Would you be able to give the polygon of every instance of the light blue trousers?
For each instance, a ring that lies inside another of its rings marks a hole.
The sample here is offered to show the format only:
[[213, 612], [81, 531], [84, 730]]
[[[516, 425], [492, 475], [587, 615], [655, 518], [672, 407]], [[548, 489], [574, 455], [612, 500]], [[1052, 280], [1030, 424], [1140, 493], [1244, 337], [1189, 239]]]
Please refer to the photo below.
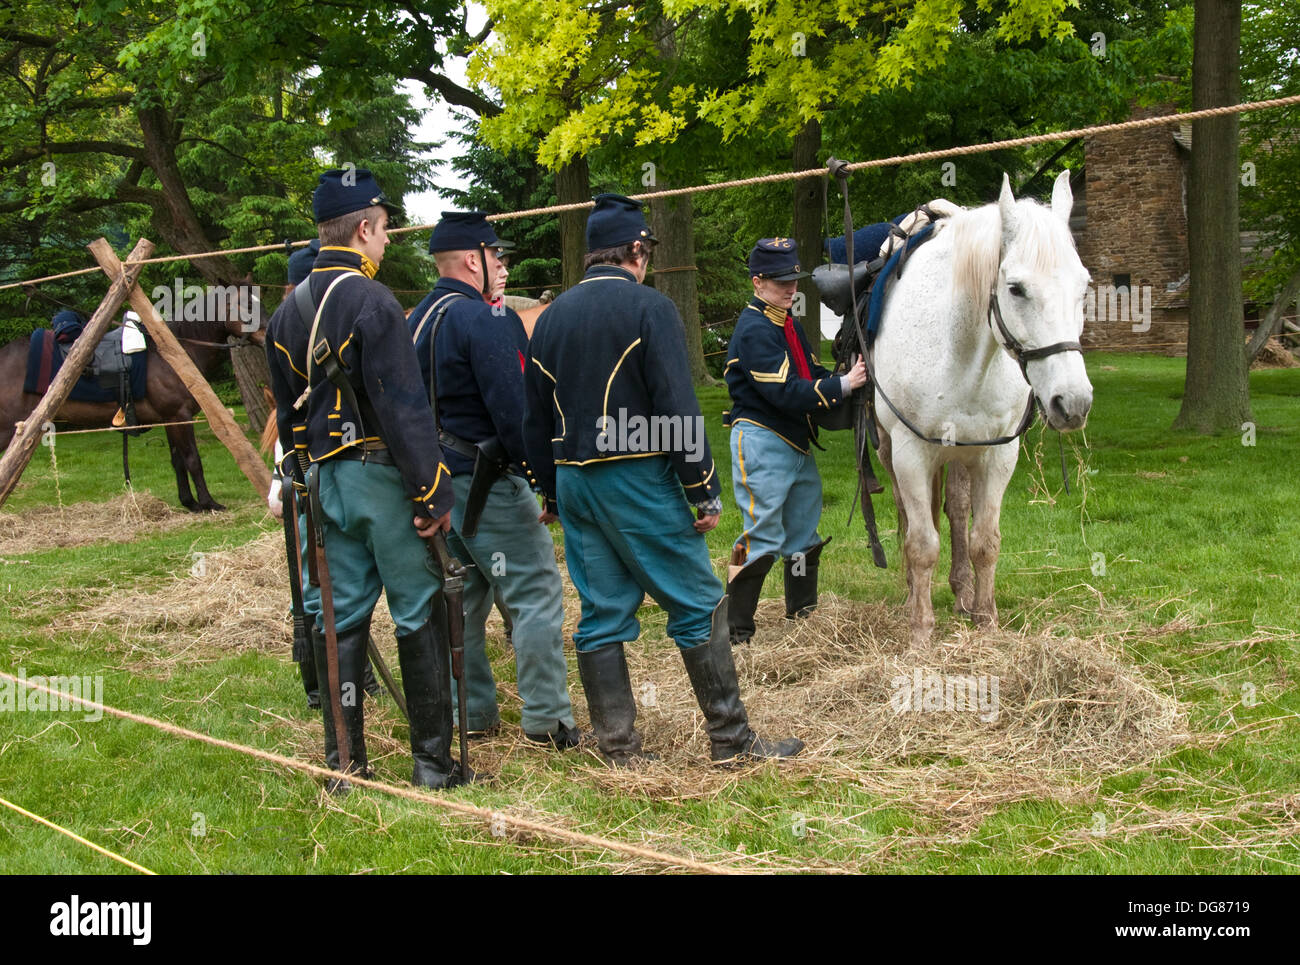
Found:
[[732, 426], [731, 439], [733, 489], [735, 500], [741, 512], [744, 528], [736, 543], [745, 547], [750, 561], [770, 552], [786, 559], [818, 542], [817, 528], [822, 510], [822, 483], [812, 454], [801, 453], [770, 430], [750, 423], [739, 422]]
[[525, 733], [555, 733], [558, 723], [575, 727], [567, 689], [567, 667], [563, 650], [563, 613], [562, 585], [555, 558], [555, 547], [548, 528], [538, 522], [540, 506], [523, 478], [508, 475], [494, 482], [473, 538], [460, 536], [471, 475], [458, 473], [452, 480], [457, 502], [452, 513], [453, 534], [449, 539], [450, 548], [465, 563], [471, 565], [464, 582], [465, 668], [469, 728], [476, 730], [486, 729], [499, 721], [496, 685], [485, 647], [485, 623], [494, 605], [494, 590], [498, 590], [513, 622], [512, 642], [515, 653], [517, 684], [523, 706], [521, 722]]

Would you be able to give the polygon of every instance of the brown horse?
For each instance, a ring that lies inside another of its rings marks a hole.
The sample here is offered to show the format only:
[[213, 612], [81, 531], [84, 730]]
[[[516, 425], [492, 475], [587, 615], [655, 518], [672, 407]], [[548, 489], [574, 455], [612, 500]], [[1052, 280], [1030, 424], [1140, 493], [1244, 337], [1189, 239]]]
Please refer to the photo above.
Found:
[[[265, 344], [265, 332], [260, 326], [260, 306], [256, 314], [258, 328], [248, 332], [234, 295], [229, 296], [228, 310], [207, 313], [215, 320], [181, 321], [169, 326], [205, 379], [228, 350], [226, 335], [250, 338], [256, 344]], [[173, 369], [164, 361], [150, 339], [147, 366], [147, 390], [144, 398], [135, 401], [135, 411], [141, 424], [189, 422], [200, 408]], [[31, 336], [12, 341], [0, 348], [0, 448], [7, 448], [15, 432], [15, 424], [27, 418], [41, 400], [40, 395], [23, 392], [26, 365]], [[166, 425], [165, 429], [175, 473], [180, 503], [192, 512], [224, 510], [207, 490], [193, 425]], [[55, 421], [82, 428], [109, 427], [119, 408], [117, 402], [99, 403], [66, 401], [55, 415]], [[195, 495], [191, 493], [190, 478], [194, 481]]]

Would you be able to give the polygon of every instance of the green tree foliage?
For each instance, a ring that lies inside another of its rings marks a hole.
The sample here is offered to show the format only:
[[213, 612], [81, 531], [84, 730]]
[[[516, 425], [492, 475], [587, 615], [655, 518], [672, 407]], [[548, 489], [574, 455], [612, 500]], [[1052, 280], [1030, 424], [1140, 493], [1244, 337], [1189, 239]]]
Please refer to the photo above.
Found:
[[[72, 5], [30, 0], [0, 12], [0, 211], [6, 280], [85, 266], [84, 243], [101, 233], [120, 243], [144, 233], [159, 242], [159, 254], [253, 245], [311, 236], [310, 193], [322, 168], [349, 163], [373, 169], [392, 198], [432, 186], [428, 146], [416, 143], [409, 134], [419, 117], [397, 85], [407, 75], [458, 96], [436, 69], [447, 54], [435, 41], [464, 30], [456, 4], [422, 4], [420, 12], [406, 13], [397, 4], [313, 5], [290, 16], [279, 8], [222, 0], [175, 3], [88, 0]], [[167, 278], [180, 274], [225, 283], [250, 274], [258, 282], [277, 286], [284, 277], [285, 254], [197, 260], [166, 267]], [[394, 244], [381, 276], [396, 287], [420, 287], [428, 272], [414, 245]], [[102, 280], [91, 275], [39, 293], [89, 310], [102, 295]], [[0, 292], [0, 312], [35, 322], [48, 318], [53, 304]], [[460, 98], [482, 108], [492, 105], [469, 91]]]
[[[521, 150], [499, 151], [487, 145], [477, 135], [478, 123], [476, 119], [463, 115], [459, 118], [464, 128], [449, 135], [452, 142], [462, 145], [462, 153], [452, 160], [452, 169], [470, 180], [467, 189], [449, 189], [444, 192], [462, 210], [483, 210], [491, 213], [524, 210], [556, 204], [554, 174], [537, 165], [530, 155]], [[560, 243], [558, 216], [552, 215], [508, 220], [495, 225], [498, 235], [515, 243], [510, 270], [510, 293], [537, 297], [544, 286], [560, 289], [561, 266], [558, 254]]]

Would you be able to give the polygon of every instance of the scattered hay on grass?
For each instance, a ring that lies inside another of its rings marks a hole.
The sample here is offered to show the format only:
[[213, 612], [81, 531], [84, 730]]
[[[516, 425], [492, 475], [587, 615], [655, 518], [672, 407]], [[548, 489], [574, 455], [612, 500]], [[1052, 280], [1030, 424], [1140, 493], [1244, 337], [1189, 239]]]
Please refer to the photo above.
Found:
[[[786, 621], [780, 600], [761, 601], [754, 640], [734, 650], [744, 698], [754, 730], [767, 737], [800, 736], [808, 746], [797, 759], [769, 765], [793, 782], [833, 781], [909, 804], [953, 826], [974, 827], [989, 808], [1028, 797], [1075, 801], [1095, 795], [1101, 779], [1160, 757], [1189, 739], [1186, 712], [1151, 676], [1162, 671], [1134, 666], [1125, 651], [1101, 635], [1082, 639], [1049, 625], [1035, 633], [987, 632], [960, 625], [922, 653], [909, 651], [907, 626], [900, 609], [823, 594], [820, 608], [806, 620]], [[277, 530], [235, 549], [204, 554], [203, 564], [153, 592], [114, 598], [58, 622], [56, 629], [114, 626], [155, 670], [250, 648], [288, 660], [291, 629], [281, 535]], [[706, 727], [675, 645], [653, 629], [626, 649], [645, 747], [660, 757], [638, 769], [609, 769], [600, 760], [591, 741], [576, 753], [557, 755], [525, 742], [516, 724], [472, 747], [475, 767], [538, 793], [578, 777], [596, 787], [663, 800], [709, 799], [750, 778], [755, 769], [711, 765]], [[372, 703], [367, 726], [371, 760], [400, 780], [408, 767], [404, 726], [390, 699]], [[520, 703], [499, 623], [489, 627], [489, 647], [498, 667], [500, 701], [505, 719], [518, 719]], [[289, 738], [300, 757], [320, 759], [320, 717], [304, 712]], [[392, 625], [382, 602], [374, 623], [374, 637], [397, 671]], [[570, 690], [580, 727], [589, 727], [585, 700], [575, 672], [570, 673]], [[566, 630], [571, 631], [578, 615], [578, 599], [565, 579]]]
[[[178, 661], [209, 661], [236, 652], [252, 650], [289, 657], [293, 626], [282, 530], [274, 529], [239, 547], [196, 554], [189, 568], [159, 587], [137, 593], [118, 591], [81, 610], [57, 618], [52, 629], [83, 631], [111, 627], [132, 649], [141, 663], [162, 670], [174, 667]], [[376, 614], [376, 629], [383, 631], [387, 610]]]
[[[734, 651], [751, 724], [762, 736], [800, 736], [808, 746], [796, 760], [780, 763], [783, 775], [844, 780], [889, 798], [899, 798], [952, 819], [998, 804], [1033, 796], [1072, 800], [1093, 793], [1102, 778], [1163, 755], [1188, 739], [1186, 715], [1179, 705], [1104, 640], [1041, 632], [1032, 635], [961, 628], [920, 654], [908, 651], [908, 628], [900, 613], [882, 604], [854, 602], [824, 594], [820, 608], [806, 621], [786, 621], [780, 600], [761, 602], [755, 639]], [[630, 648], [629, 663], [634, 690], [639, 690], [646, 746], [662, 758], [638, 772], [593, 769], [593, 778], [604, 786], [671, 798], [710, 796], [746, 773], [712, 766], [707, 762], [707, 734], [684, 671], [663, 643]]]
[[131, 490], [105, 502], [83, 502], [60, 507], [56, 505], [40, 506], [17, 513], [0, 513], [0, 556], [84, 545], [100, 542], [127, 542], [143, 534], [164, 531], [195, 520], [192, 513], [175, 511], [165, 502], [146, 490]]

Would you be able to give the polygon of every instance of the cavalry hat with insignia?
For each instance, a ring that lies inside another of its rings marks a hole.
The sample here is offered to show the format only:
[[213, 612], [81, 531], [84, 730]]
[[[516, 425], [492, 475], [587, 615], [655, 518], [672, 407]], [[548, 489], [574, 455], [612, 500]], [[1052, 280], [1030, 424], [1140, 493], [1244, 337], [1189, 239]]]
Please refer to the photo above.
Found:
[[304, 281], [312, 271], [316, 257], [320, 249], [320, 239], [313, 239], [307, 246], [294, 250], [288, 260], [288, 284], [296, 285]]
[[443, 212], [442, 219], [435, 227], [431, 235], [428, 249], [431, 254], [439, 252], [473, 250], [483, 247], [504, 248], [513, 248], [515, 243], [498, 238], [493, 227], [487, 220], [484, 212]]
[[320, 175], [318, 184], [313, 195], [313, 210], [315, 222], [319, 224], [352, 212], [374, 206], [383, 206], [391, 216], [400, 213], [400, 207], [389, 200], [379, 187], [368, 169], [360, 168], [330, 170]]
[[760, 239], [751, 251], [748, 263], [751, 276], [778, 281], [795, 280], [808, 277], [809, 273], [801, 270], [797, 245], [793, 239], [776, 237], [778, 238]]
[[586, 228], [587, 250], [591, 252], [615, 247], [637, 241], [656, 241], [642, 213], [643, 203], [618, 194], [607, 193], [595, 196], [595, 207], [589, 216]]

